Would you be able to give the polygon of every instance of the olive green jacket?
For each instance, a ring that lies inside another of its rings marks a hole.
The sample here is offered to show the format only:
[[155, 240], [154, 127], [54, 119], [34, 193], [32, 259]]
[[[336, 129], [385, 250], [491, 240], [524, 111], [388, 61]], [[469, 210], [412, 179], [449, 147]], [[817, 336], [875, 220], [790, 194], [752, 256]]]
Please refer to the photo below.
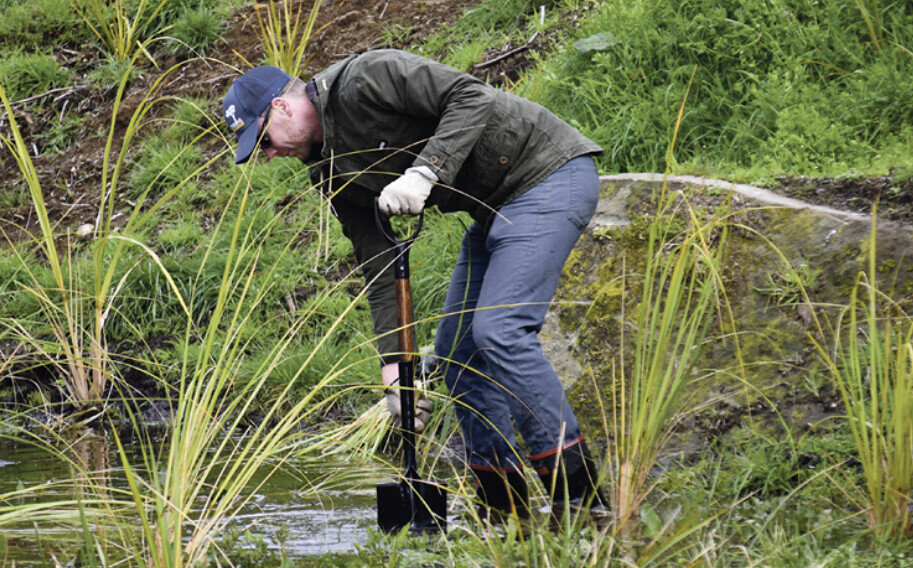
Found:
[[466, 211], [478, 222], [487, 227], [496, 210], [540, 182], [573, 157], [600, 152], [601, 148], [540, 105], [501, 90], [437, 62], [398, 50], [376, 50], [348, 58], [313, 76], [317, 92], [314, 102], [324, 134], [324, 141], [319, 170], [323, 175], [323, 191], [332, 197], [333, 206], [370, 286], [369, 297], [381, 354], [397, 352], [396, 335], [389, 332], [397, 327], [389, 245], [376, 227], [373, 202], [384, 187], [411, 166], [428, 166], [439, 178], [426, 203], [443, 211]]

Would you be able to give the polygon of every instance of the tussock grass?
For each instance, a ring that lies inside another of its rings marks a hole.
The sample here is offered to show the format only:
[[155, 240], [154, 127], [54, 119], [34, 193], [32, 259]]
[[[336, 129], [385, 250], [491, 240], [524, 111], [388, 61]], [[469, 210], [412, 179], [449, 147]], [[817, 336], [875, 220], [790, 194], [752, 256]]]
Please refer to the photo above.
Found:
[[[295, 427], [304, 417], [320, 412], [321, 406], [316, 395], [334, 376], [328, 375], [309, 394], [292, 403], [287, 400], [296, 379], [310, 362], [306, 359], [284, 389], [274, 397], [259, 425], [248, 425], [244, 420], [270, 375], [270, 370], [281, 362], [286, 348], [310, 314], [305, 312], [276, 342], [251, 379], [242, 386], [234, 380], [250, 340], [240, 333], [251, 317], [251, 307], [262, 301], [265, 293], [250, 286], [259, 269], [258, 233], [244, 229], [243, 214], [250, 187], [241, 176], [235, 194], [241, 215], [224, 215], [219, 223], [228, 223], [232, 235], [211, 319], [198, 339], [200, 349], [186, 352], [181, 362], [179, 398], [167, 452], [159, 457], [150, 443], [143, 443], [145, 474], [133, 468], [121, 447], [122, 462], [142, 524], [142, 539], [131, 546], [147, 566], [192, 566], [203, 562], [212, 549], [214, 537], [224, 520], [245, 505], [270, 473], [283, 464], [302, 436], [295, 433]], [[203, 490], [209, 494], [202, 511], [191, 513]], [[185, 335], [188, 342], [197, 336], [195, 324], [188, 319]], [[195, 518], [199, 519], [185, 534], [185, 520]], [[162, 466], [167, 476], [157, 473]], [[249, 294], [254, 302], [245, 302]], [[210, 240], [210, 250], [217, 239]], [[252, 257], [244, 251], [255, 251]]]
[[284, 70], [294, 77], [300, 76], [310, 60], [305, 58], [310, 39], [313, 33], [321, 2], [314, 1], [309, 11], [304, 15], [304, 2], [298, 3], [297, 7], [293, 7], [291, 0], [283, 0], [278, 3], [274, 0], [270, 0], [269, 4], [257, 8], [257, 15], [260, 28], [260, 37], [266, 63]]
[[115, 0], [109, 4], [101, 0], [75, 0], [72, 4], [77, 13], [85, 24], [102, 44], [108, 56], [114, 61], [121, 62], [134, 59], [136, 52], [144, 54], [150, 61], [154, 61], [147, 45], [155, 37], [147, 35], [149, 31], [160, 32], [167, 30], [151, 30], [152, 24], [161, 10], [168, 4], [169, 0], [140, 0], [132, 4], [126, 0]]
[[[0, 84], [0, 96], [9, 117], [12, 138], [0, 138], [14, 158], [28, 186], [30, 198], [40, 225], [40, 232], [30, 237], [46, 258], [52, 277], [50, 284], [33, 271], [29, 259], [17, 247], [13, 250], [26, 278], [19, 285], [37, 303], [40, 316], [51, 330], [53, 344], [48, 344], [25, 327], [15, 318], [3, 322], [9, 336], [29, 344], [61, 372], [69, 400], [80, 405], [103, 400], [108, 382], [113, 378], [108, 349], [106, 326], [129, 274], [129, 269], [116, 280], [125, 249], [129, 244], [144, 252], [153, 263], [162, 268], [160, 257], [135, 237], [157, 208], [163, 206], [174, 190], [165, 193], [146, 210], [140, 211], [152, 187], [146, 187], [138, 199], [134, 214], [129, 217], [121, 232], [114, 232], [115, 202], [128, 151], [139, 130], [141, 122], [151, 108], [153, 92], [169, 74], [163, 74], [137, 108], [122, 136], [120, 151], [114, 154], [115, 128], [114, 117], [122, 99], [129, 73], [125, 73], [119, 85], [104, 155], [93, 238], [86, 255], [79, 254], [70, 237], [64, 235], [62, 241], [56, 222], [49, 217], [42, 186], [28, 147], [19, 129], [5, 89]], [[174, 289], [175, 285], [168, 272], [163, 272], [167, 284]], [[186, 183], [198, 171], [193, 171], [176, 188]]]
[[[663, 234], [665, 224], [661, 220], [651, 224], [647, 254], [648, 258], [642, 286], [642, 297], [633, 338], [623, 337], [617, 377], [612, 381], [619, 385], [611, 405], [610, 454], [613, 509], [621, 526], [636, 518], [649, 491], [649, 475], [666, 443], [687, 410], [683, 405], [689, 384], [695, 380], [694, 367], [706, 342], [710, 339], [710, 324], [718, 311], [722, 285], [720, 270], [728, 231], [721, 215], [705, 225], [698, 222], [693, 210], [689, 214], [695, 226], [684, 235], [671, 253], [663, 250], [668, 244], [668, 236]], [[632, 362], [627, 362], [629, 347], [633, 348]]]

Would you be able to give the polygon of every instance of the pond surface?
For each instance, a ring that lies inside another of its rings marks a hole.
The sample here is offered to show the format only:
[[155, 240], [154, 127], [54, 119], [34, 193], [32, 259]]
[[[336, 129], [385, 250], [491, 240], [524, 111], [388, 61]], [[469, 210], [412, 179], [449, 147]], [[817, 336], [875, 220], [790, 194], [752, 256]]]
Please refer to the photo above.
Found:
[[[344, 555], [355, 552], [355, 544], [364, 544], [377, 526], [375, 484], [390, 480], [389, 471], [370, 464], [337, 462], [293, 463], [294, 469], [277, 471], [266, 484], [259, 488], [251, 501], [240, 513], [229, 520], [229, 525], [244, 531], [248, 530], [266, 543], [270, 549], [278, 551], [281, 539], [286, 552], [300, 564], [327, 554]], [[24, 522], [0, 528], [0, 564], [21, 567], [54, 566], [53, 556], [65, 565], [75, 556], [80, 532], [65, 524], [35, 526]], [[44, 485], [52, 488], [42, 493], [41, 500], [74, 498], [73, 489], [67, 488], [53, 489], [55, 482], [73, 479], [71, 468], [61, 459], [42, 449], [0, 441], [0, 495], [25, 487]], [[120, 475], [121, 469], [115, 446], [100, 436], [82, 438], [75, 446], [75, 453], [88, 464], [90, 470], [110, 472], [111, 486], [126, 487]], [[328, 479], [338, 479], [315, 490], [313, 486]], [[25, 502], [36, 502], [37, 498], [27, 497]]]

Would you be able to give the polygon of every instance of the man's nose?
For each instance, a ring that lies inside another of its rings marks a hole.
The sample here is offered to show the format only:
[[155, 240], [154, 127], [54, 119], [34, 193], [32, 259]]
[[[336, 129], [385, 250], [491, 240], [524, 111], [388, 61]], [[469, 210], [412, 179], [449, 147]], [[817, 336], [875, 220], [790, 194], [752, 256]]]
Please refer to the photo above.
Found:
[[274, 148], [267, 148], [263, 151], [266, 153], [268, 159], [271, 159], [276, 156], [277, 152], [278, 151]]

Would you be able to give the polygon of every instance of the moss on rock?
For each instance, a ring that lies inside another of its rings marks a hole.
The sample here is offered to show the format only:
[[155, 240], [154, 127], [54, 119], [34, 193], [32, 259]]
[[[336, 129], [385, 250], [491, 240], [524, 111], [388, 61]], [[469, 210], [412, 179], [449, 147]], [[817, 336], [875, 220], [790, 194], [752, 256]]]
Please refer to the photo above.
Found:
[[[719, 312], [695, 370], [693, 387], [689, 391], [689, 405], [706, 407], [683, 422], [683, 427], [704, 430], [702, 443], [740, 424], [807, 426], [809, 405], [836, 412], [831, 387], [818, 388], [823, 370], [811, 339], [826, 340], [827, 322], [846, 301], [859, 272], [866, 270], [870, 223], [836, 218], [815, 211], [752, 206], [723, 209], [732, 229], [726, 244], [722, 278], [725, 283], [724, 308]], [[656, 204], [662, 183], [639, 181], [625, 184], [616, 180], [604, 185], [599, 213], [569, 258], [555, 299], [560, 330], [577, 338], [572, 355], [585, 371], [568, 392], [585, 428], [596, 438], [604, 428], [603, 408], [608, 408], [620, 367], [623, 341], [629, 345], [624, 351], [630, 353], [641, 301], [641, 290], [651, 224], [656, 221]], [[908, 228], [891, 223], [879, 223], [877, 277], [883, 290], [892, 290], [899, 302], [909, 303], [913, 281]], [[717, 215], [732, 197], [726, 192], [680, 187], [694, 210], [705, 216]], [[681, 213], [670, 220], [664, 217], [665, 229], [671, 243], [690, 220]], [[678, 437], [679, 447], [696, 446], [692, 434]], [[599, 223], [599, 219], [613, 219], [617, 222]]]

